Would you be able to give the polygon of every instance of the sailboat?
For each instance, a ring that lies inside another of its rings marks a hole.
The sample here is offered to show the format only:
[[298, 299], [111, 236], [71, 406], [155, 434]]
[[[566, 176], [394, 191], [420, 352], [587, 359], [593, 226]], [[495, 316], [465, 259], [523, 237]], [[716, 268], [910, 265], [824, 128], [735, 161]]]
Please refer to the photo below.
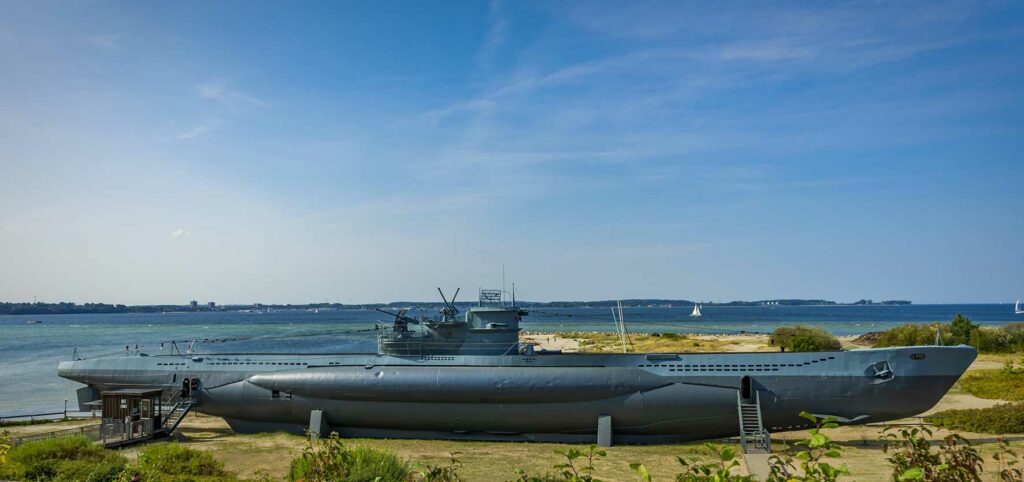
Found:
[[700, 306], [699, 304], [694, 304], [693, 312], [689, 315], [692, 317], [700, 317], [702, 316]]
[[1019, 298], [1016, 302], [1015, 307], [1015, 314], [1020, 315], [1020, 314], [1024, 314], [1024, 309], [1023, 311], [1020, 307], [1020, 301]]

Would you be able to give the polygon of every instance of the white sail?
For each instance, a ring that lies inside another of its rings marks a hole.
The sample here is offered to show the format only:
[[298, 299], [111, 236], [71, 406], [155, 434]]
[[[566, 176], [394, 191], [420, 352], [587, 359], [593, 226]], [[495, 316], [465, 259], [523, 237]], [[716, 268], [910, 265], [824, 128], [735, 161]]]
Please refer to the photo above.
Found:
[[692, 313], [689, 315], [692, 317], [700, 317], [702, 316], [699, 304], [695, 304]]
[[1024, 314], [1024, 310], [1021, 310], [1020, 305], [1020, 300], [1018, 299], [1015, 305], [1015, 314]]

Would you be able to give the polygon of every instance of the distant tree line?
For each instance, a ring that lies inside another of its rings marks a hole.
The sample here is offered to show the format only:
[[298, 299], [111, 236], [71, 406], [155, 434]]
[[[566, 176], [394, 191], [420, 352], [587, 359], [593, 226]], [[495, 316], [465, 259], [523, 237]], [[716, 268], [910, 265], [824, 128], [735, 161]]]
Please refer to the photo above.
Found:
[[[38, 302], [34, 303], [0, 302], [0, 314], [13, 315], [36, 315], [59, 314], [98, 314], [144, 312], [159, 312], [164, 311], [169, 307], [166, 305], [151, 305], [129, 306], [123, 304], [89, 303], [79, 304], [72, 302], [46, 303]], [[183, 307], [175, 307], [176, 310]]]
[[907, 300], [887, 300], [876, 302], [870, 299], [862, 299], [856, 302], [850, 304], [855, 305], [909, 305], [912, 303]]
[[[206, 305], [200, 305], [194, 308], [189, 305], [133, 305], [98, 303], [88, 303], [80, 304], [72, 302], [47, 303], [41, 302], [0, 302], [0, 315], [96, 314], [123, 313], [149, 313], [195, 311], [237, 311], [259, 309], [283, 310], [382, 309], [414, 308], [423, 309], [434, 309], [444, 306], [439, 302], [396, 301], [388, 303], [356, 304], [327, 303], [287, 304], [220, 305], [211, 309]], [[752, 301], [710, 302], [700, 302], [678, 299], [626, 299], [621, 301], [624, 307], [688, 307], [698, 303], [708, 306], [794, 306], [841, 305], [835, 301], [816, 299], [787, 299]], [[618, 300], [603, 300], [601, 301], [559, 301], [543, 302], [517, 301], [518, 305], [525, 308], [605, 308], [617, 306]], [[857, 305], [882, 304], [889, 305], [909, 305], [911, 301], [901, 300], [889, 300], [875, 303], [869, 299], [848, 304]], [[459, 301], [456, 305], [461, 308], [477, 305], [475, 301]]]

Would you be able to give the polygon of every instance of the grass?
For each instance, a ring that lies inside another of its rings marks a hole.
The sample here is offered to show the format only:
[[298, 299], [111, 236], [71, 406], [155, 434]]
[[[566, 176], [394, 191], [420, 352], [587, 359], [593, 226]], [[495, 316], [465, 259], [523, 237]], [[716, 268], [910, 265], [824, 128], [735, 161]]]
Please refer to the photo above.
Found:
[[[434, 440], [375, 439], [345, 438], [345, 446], [386, 450], [409, 462], [416, 471], [422, 465], [448, 465], [451, 452], [459, 452], [458, 459], [465, 465], [459, 472], [464, 480], [513, 480], [516, 476], [513, 469], [521, 468], [531, 474], [542, 474], [551, 471], [552, 466], [564, 461], [563, 457], [555, 453], [555, 449], [566, 449], [566, 444], [534, 443], [483, 442]], [[300, 455], [308, 443], [305, 437], [281, 433], [245, 435], [233, 435], [220, 418], [191, 415], [181, 429], [187, 440], [180, 445], [208, 451], [224, 464], [225, 469], [238, 474], [239, 478], [253, 478], [262, 472], [278, 480], [288, 475], [289, 461]], [[608, 456], [595, 463], [604, 480], [636, 480], [635, 473], [628, 467], [630, 462], [643, 461], [657, 480], [671, 480], [678, 471], [677, 455], [706, 455], [698, 444], [632, 446], [617, 446], [609, 449]]]
[[411, 474], [411, 468], [408, 462], [389, 451], [371, 448], [361, 445], [351, 445], [333, 434], [328, 438], [323, 438], [314, 443], [300, 456], [291, 461], [288, 480], [295, 481], [314, 479], [343, 480], [353, 482], [405, 482]]
[[822, 328], [800, 325], [779, 327], [773, 331], [769, 338], [771, 345], [775, 346], [784, 347], [786, 351], [793, 352], [833, 351], [841, 349], [841, 343], [838, 339]]
[[959, 382], [960, 387], [966, 392], [980, 398], [986, 399], [1016, 401], [1024, 401], [1024, 370], [1017, 368], [994, 370], [978, 370], [970, 372], [964, 375]]
[[136, 463], [131, 467], [130, 471], [139, 473], [144, 480], [156, 482], [189, 481], [216, 481], [233, 480], [233, 475], [224, 469], [224, 463], [216, 459], [212, 453], [203, 450], [199, 450], [176, 443], [148, 444], [139, 455]]
[[[767, 338], [758, 337], [757, 341], [736, 339], [733, 335], [726, 340], [711, 336], [695, 336], [674, 333], [630, 334], [634, 352], [701, 352], [732, 351], [741, 346], [752, 351], [766, 351], [774, 349], [766, 344]], [[621, 352], [621, 341], [616, 333], [565, 333], [558, 336], [573, 339], [579, 342], [581, 352]]]
[[1009, 434], [1024, 433], [1024, 402], [1002, 404], [987, 408], [973, 409], [962, 409], [948, 410], [937, 413], [930, 419], [933, 424], [954, 431], [964, 431], [978, 433]]
[[144, 480], [155, 482], [197, 482], [234, 480], [233, 474], [224, 470], [223, 463], [215, 459], [209, 452], [197, 450], [174, 443], [159, 443], [140, 446], [134, 463], [130, 464], [122, 452], [106, 449], [82, 436], [56, 438], [27, 442], [12, 448], [8, 454], [6, 464], [0, 464], [0, 479], [102, 482], [126, 480], [134, 473], [139, 473]]
[[[514, 468], [521, 468], [531, 475], [552, 472], [552, 466], [565, 461], [555, 450], [565, 450], [570, 445], [544, 443], [473, 442], [440, 440], [366, 439], [343, 439], [346, 446], [386, 450], [409, 462], [415, 470], [422, 465], [446, 465], [452, 452], [459, 452], [458, 459], [464, 464], [459, 473], [463, 481], [515, 480]], [[280, 433], [245, 435], [233, 435], [220, 420], [212, 417], [190, 415], [183, 429], [188, 439], [180, 445], [206, 450], [223, 462], [226, 470], [237, 473], [240, 478], [253, 479], [263, 472], [278, 481], [287, 475], [290, 461], [301, 454], [307, 443], [305, 437]], [[689, 444], [616, 446], [607, 450], [607, 457], [595, 461], [597, 479], [608, 481], [636, 481], [638, 476], [628, 467], [631, 462], [642, 462], [651, 472], [654, 480], [674, 480], [674, 475], [682, 471], [675, 456], [697, 456], [705, 460], [709, 459], [700, 442]], [[855, 426], [834, 429], [834, 438], [844, 445], [841, 461], [850, 467], [852, 481], [889, 480], [892, 470], [879, 446], [861, 446], [861, 440], [874, 441], [878, 439], [878, 427]], [[777, 435], [772, 451], [779, 452], [790, 446], [782, 438], [794, 440], [804, 437], [804, 431]], [[976, 445], [986, 458], [986, 475], [994, 466], [989, 456], [995, 452], [996, 443], [985, 443]], [[937, 430], [935, 438], [940, 438], [947, 432]], [[1014, 441], [1014, 447], [1019, 450], [1024, 444]], [[738, 444], [726, 444], [737, 449]]]
[[9, 473], [0, 475], [21, 480], [89, 480], [97, 482], [114, 479], [127, 462], [125, 458], [112, 451], [104, 449], [83, 437], [67, 437], [27, 442], [12, 448], [8, 454]]
[[65, 421], [57, 421], [39, 424], [40, 423], [26, 424], [13, 424], [9, 426], [0, 427], [0, 430], [8, 430], [13, 438], [37, 433], [46, 432], [76, 428], [87, 425], [96, 425], [100, 420], [96, 418], [73, 418]]
[[0, 421], [0, 428], [29, 426], [60, 423], [68, 421], [73, 419], [67, 418], [62, 418], [58, 419], [36, 419], [12, 421]]
[[[150, 459], [147, 466], [178, 473], [181, 465], [191, 466], [196, 459], [202, 467], [209, 456], [222, 464], [227, 476], [161, 476], [142, 480], [231, 480], [233, 472], [243, 480], [259, 479], [263, 474], [277, 481], [287, 476], [291, 460], [301, 455], [308, 443], [305, 437], [281, 433], [234, 435], [220, 418], [191, 414], [182, 426], [186, 441], [177, 444], [163, 442], [132, 447], [119, 452], [133, 462], [132, 467], [141, 467], [143, 458]], [[531, 474], [550, 473], [553, 466], [565, 460], [554, 451], [571, 447], [565, 444], [449, 441], [445, 440], [393, 440], [344, 438], [346, 447], [360, 447], [388, 451], [409, 462], [414, 471], [425, 465], [447, 465], [451, 452], [459, 452], [458, 459], [464, 464], [459, 473], [463, 480], [514, 480], [514, 468], [520, 468]], [[636, 481], [638, 477], [628, 468], [631, 462], [642, 462], [650, 470], [655, 480], [672, 480], [681, 470], [675, 456], [697, 456], [707, 461], [708, 456], [700, 443], [686, 444], [629, 446], [616, 446], [607, 450], [608, 456], [594, 462], [598, 479], [609, 481]], [[849, 480], [888, 480], [891, 470], [879, 446], [861, 446], [860, 440], [878, 440], [878, 427], [857, 426], [840, 428], [830, 431], [830, 436], [845, 445], [841, 461], [849, 466], [852, 474]], [[774, 452], [782, 452], [793, 441], [804, 437], [804, 431], [775, 435]], [[992, 467], [990, 456], [995, 450], [995, 443], [977, 445], [987, 461], [986, 475]], [[175, 447], [201, 450], [208, 455], [179, 457]], [[936, 431], [936, 438], [940, 438], [946, 431]], [[1014, 447], [1019, 450], [1023, 444], [1014, 441]], [[86, 464], [78, 464], [83, 471]], [[737, 444], [726, 444], [737, 449]]]

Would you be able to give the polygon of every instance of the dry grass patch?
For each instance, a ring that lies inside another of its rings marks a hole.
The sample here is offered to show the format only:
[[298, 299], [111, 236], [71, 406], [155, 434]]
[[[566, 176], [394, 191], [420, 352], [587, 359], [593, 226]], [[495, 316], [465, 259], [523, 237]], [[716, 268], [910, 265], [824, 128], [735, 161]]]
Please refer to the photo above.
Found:
[[75, 419], [28, 425], [22, 425], [14, 424], [7, 426], [0, 426], [4, 430], [9, 431], [12, 437], [70, 429], [91, 425], [95, 425], [100, 422], [100, 418], [86, 418], [84, 419]]
[[[764, 335], [700, 335], [669, 333], [637, 333], [630, 335], [633, 351], [641, 353], [648, 352], [726, 352], [749, 351], [775, 351], [775, 348], [768, 345], [768, 337]], [[578, 342], [580, 352], [621, 352], [622, 346], [618, 335], [613, 333], [567, 333], [558, 335]]]
[[[513, 469], [520, 468], [531, 474], [541, 474], [552, 471], [552, 466], [565, 461], [555, 450], [568, 448], [567, 444], [387, 439], [344, 439], [345, 444], [387, 450], [414, 464], [448, 464], [451, 452], [460, 452], [456, 456], [464, 465], [460, 472], [465, 480], [513, 480], [516, 475]], [[308, 445], [305, 437], [281, 433], [245, 435], [234, 435], [222, 420], [214, 417], [190, 415], [181, 428], [186, 439], [180, 443], [187, 447], [210, 451], [218, 460], [223, 461], [226, 470], [236, 473], [241, 478], [254, 478], [262, 473], [278, 479], [287, 475], [289, 462]], [[675, 457], [679, 455], [705, 456], [700, 443], [677, 445], [619, 446], [607, 449], [607, 456], [597, 461], [595, 465], [603, 480], [636, 480], [635, 474], [629, 467], [629, 463], [639, 461], [645, 464], [657, 480], [671, 480], [680, 469]], [[124, 453], [131, 459], [137, 456], [138, 448]]]

